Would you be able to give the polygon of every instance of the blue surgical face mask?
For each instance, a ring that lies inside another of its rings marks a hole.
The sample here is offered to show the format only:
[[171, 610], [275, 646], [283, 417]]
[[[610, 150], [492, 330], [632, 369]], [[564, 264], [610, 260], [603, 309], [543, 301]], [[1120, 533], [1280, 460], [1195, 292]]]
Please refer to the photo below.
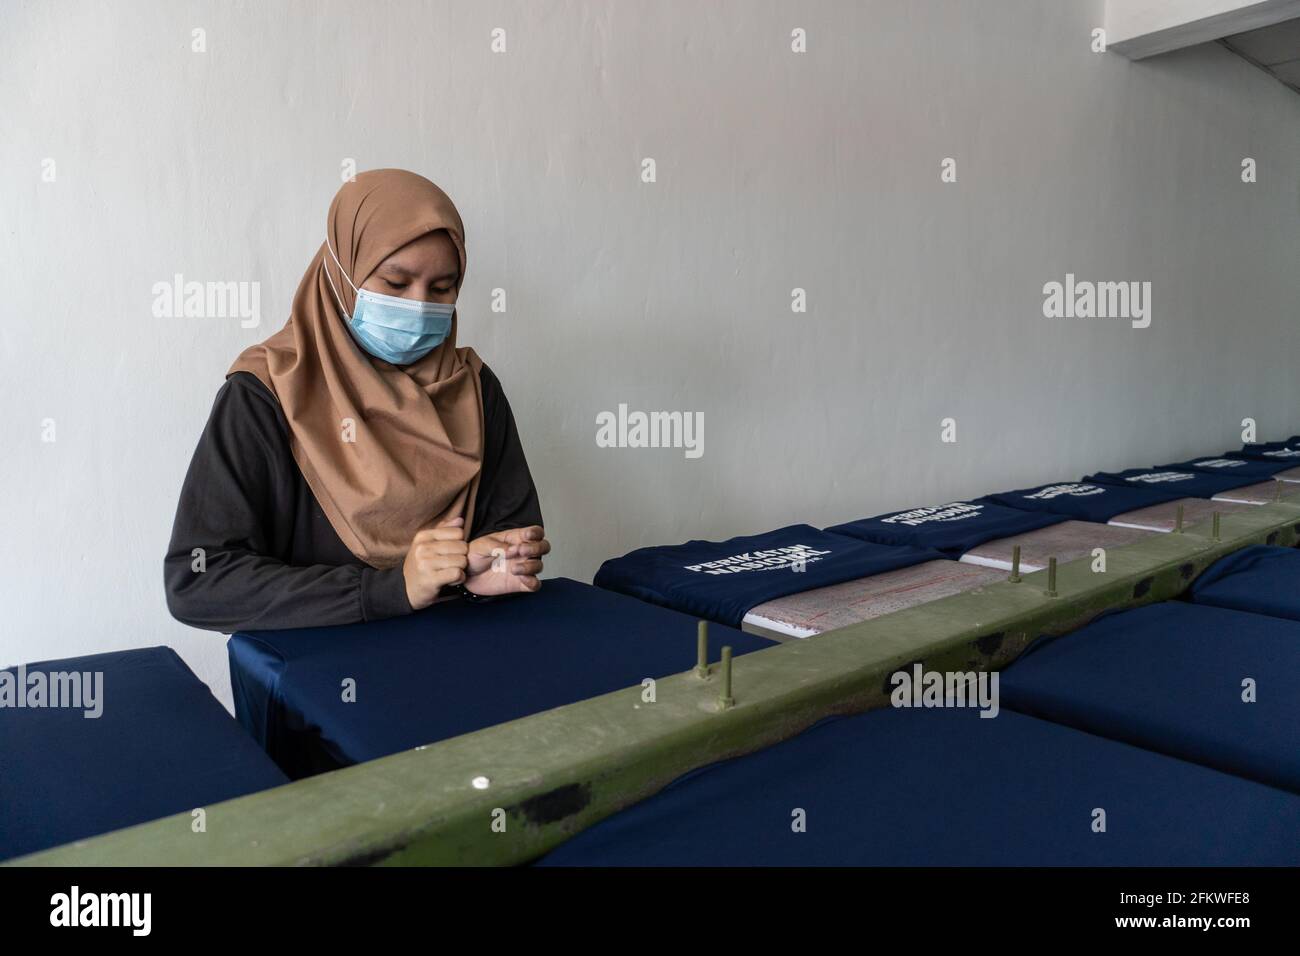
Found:
[[[357, 344], [372, 356], [395, 365], [409, 365], [422, 359], [445, 340], [450, 332], [455, 305], [420, 301], [391, 296], [356, 287], [343, 269], [327, 238], [327, 247], [340, 272], [355, 291], [355, 307], [346, 324]], [[327, 268], [326, 275], [342, 314], [347, 315]]]

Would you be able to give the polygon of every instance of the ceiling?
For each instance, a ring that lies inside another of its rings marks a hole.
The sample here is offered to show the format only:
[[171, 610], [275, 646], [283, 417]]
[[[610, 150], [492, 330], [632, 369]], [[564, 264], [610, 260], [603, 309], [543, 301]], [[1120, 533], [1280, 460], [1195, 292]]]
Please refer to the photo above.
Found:
[[1223, 37], [1219, 42], [1260, 68], [1270, 73], [1294, 91], [1300, 94], [1300, 18], [1285, 21], [1266, 27]]

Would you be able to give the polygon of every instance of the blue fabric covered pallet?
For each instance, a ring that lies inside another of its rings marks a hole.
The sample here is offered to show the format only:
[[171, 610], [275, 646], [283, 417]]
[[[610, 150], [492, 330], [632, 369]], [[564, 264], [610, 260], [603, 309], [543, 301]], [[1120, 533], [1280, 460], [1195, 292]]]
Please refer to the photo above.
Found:
[[[724, 866], [995, 865], [1149, 866], [1154, 865], [1294, 865], [1300, 862], [1300, 796], [1214, 770], [1006, 710], [989, 720], [972, 710], [886, 710], [830, 720], [773, 747], [688, 774], [660, 793], [582, 832], [543, 858], [542, 865]], [[1105, 832], [1095, 832], [1098, 809], [1104, 810]]]
[[1218, 608], [1172, 601], [1105, 615], [1073, 633], [1036, 642], [1001, 675], [1001, 706], [1300, 793], [1300, 697], [1294, 684], [1300, 672], [1300, 623]]
[[[0, 823], [0, 859], [18, 856], [215, 803], [289, 782], [170, 648], [156, 647], [23, 665], [0, 673]], [[34, 707], [36, 685], [43, 685], [42, 704]], [[15, 706], [22, 693], [24, 706]]]
[[1216, 562], [1194, 581], [1187, 595], [1187, 599], [1197, 604], [1208, 605], [1300, 621], [1300, 550], [1260, 545], [1242, 549]]
[[[235, 634], [228, 643], [236, 713], [241, 723], [289, 775], [296, 778], [365, 761], [476, 730], [692, 668], [696, 658], [696, 619], [563, 578], [546, 579], [538, 592], [506, 596], [487, 603], [446, 602], [405, 617], [357, 625]], [[740, 654], [772, 646], [773, 642], [719, 626], [711, 629], [711, 659], [716, 660], [724, 643]], [[347, 681], [355, 690], [355, 700], [344, 698]]]

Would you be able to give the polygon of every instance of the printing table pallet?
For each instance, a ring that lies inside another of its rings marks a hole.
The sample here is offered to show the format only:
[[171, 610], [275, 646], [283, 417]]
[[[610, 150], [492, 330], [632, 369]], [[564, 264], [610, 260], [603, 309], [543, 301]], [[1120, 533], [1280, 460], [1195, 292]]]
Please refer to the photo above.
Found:
[[1294, 545], [1300, 537], [1300, 504], [1276, 503], [1222, 516], [1217, 538], [1208, 522], [1174, 534], [1158, 534], [1110, 552], [1106, 574], [1093, 573], [1089, 557], [1060, 566], [1054, 594], [1047, 593], [1047, 570], [1024, 575], [1019, 583], [1004, 582], [737, 658], [731, 665], [731, 689], [727, 694], [719, 664], [658, 680], [653, 704], [639, 686], [579, 702], [431, 745], [207, 807], [207, 832], [194, 834], [189, 812], [10, 861], [18, 865], [170, 865], [509, 864], [533, 860], [574, 833], [654, 793], [690, 770], [785, 740], [825, 717], [887, 706], [892, 672], [920, 661], [928, 670], [983, 671], [1001, 668], [1041, 635], [1067, 633], [1107, 610], [1176, 598], [1211, 563], [1250, 544]]

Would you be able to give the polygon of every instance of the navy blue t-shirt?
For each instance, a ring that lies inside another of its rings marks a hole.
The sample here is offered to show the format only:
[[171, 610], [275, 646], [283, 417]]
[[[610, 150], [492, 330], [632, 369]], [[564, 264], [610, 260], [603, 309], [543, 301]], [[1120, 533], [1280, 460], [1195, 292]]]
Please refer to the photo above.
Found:
[[1300, 436], [1295, 436], [1285, 441], [1243, 445], [1240, 451], [1227, 453], [1224, 457], [1236, 457], [1252, 460], [1283, 462], [1293, 465], [1300, 465]]
[[1202, 471], [1162, 468], [1133, 468], [1120, 472], [1101, 472], [1085, 477], [1085, 481], [1136, 488], [1176, 492], [1178, 497], [1210, 498], [1219, 493], [1257, 483], [1260, 478], [1249, 475], [1215, 474]]
[[875, 544], [797, 524], [762, 534], [736, 537], [721, 542], [693, 540], [681, 545], [642, 548], [605, 562], [594, 577], [595, 585], [634, 596], [649, 602], [737, 627], [752, 607], [784, 596], [865, 577], [944, 557], [928, 549]]
[[1226, 455], [1221, 457], [1206, 457], [1183, 462], [1157, 466], [1161, 470], [1185, 471], [1228, 476], [1248, 476], [1254, 481], [1261, 481], [1279, 472], [1296, 466], [1296, 462], [1265, 460], [1253, 460], [1241, 457], [1232, 457]]
[[925, 507], [890, 513], [829, 527], [824, 530], [882, 544], [929, 548], [955, 558], [988, 541], [1026, 533], [1067, 520], [1064, 515], [1026, 511], [985, 501], [951, 503], [936, 507]]
[[1187, 496], [1185, 492], [1158, 488], [1142, 488], [1084, 481], [1055, 483], [1031, 488], [993, 494], [977, 500], [991, 502], [1029, 511], [1047, 512], [1081, 520], [1105, 522], [1116, 515], [1176, 500]]

